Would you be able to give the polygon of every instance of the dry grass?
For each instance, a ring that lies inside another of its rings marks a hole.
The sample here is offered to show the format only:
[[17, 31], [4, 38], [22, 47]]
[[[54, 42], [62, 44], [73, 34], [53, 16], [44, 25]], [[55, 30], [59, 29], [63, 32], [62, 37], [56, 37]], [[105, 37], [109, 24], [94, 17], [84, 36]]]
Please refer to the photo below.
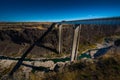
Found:
[[57, 73], [53, 75], [52, 74], [48, 74], [44, 80], [49, 80], [47, 79], [52, 80], [120, 80], [120, 75], [119, 77], [120, 73], [120, 54], [119, 56], [118, 55], [114, 56], [104, 57], [99, 58], [97, 62], [91, 63], [86, 62], [88, 63], [86, 63], [81, 61], [73, 64], [69, 66], [68, 65], [62, 73], [60, 72]]

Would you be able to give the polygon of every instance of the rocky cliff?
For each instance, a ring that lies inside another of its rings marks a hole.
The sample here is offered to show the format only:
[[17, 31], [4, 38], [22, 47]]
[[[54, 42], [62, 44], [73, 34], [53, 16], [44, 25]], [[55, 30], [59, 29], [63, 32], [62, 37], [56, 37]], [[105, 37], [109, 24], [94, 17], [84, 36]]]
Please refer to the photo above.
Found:
[[[0, 29], [0, 55], [7, 55], [7, 56], [19, 56], [22, 55], [22, 53], [28, 49], [29, 46], [31, 46], [31, 44], [33, 44], [34, 42], [37, 41], [44, 33], [48, 29], [48, 26], [50, 26], [50, 24], [49, 25], [47, 25], [47, 28], [46, 25], [41, 25], [42, 28], [39, 27], [38, 29], [38, 27], [39, 25], [36, 25], [34, 24], [34, 25], [21, 25], [21, 26], [18, 26], [18, 25], [15, 26], [15, 23], [13, 27], [12, 26], [6, 28], [6, 26], [9, 26], [9, 25], [5, 25], [4, 27], [3, 25], [0, 25], [2, 28]], [[109, 37], [113, 35], [120, 35], [120, 25], [93, 25], [91, 24], [91, 25], [82, 25], [82, 28], [80, 33], [80, 44], [82, 44], [82, 45], [86, 45], [86, 44], [93, 44], [96, 43], [100, 38], [103, 38], [103, 37]], [[45, 38], [42, 41], [41, 43], [39, 41], [32, 50], [28, 56], [36, 56], [37, 55], [37, 57], [40, 57], [46, 54], [51, 54], [51, 53], [56, 54], [58, 52], [58, 36], [60, 36], [58, 35], [58, 31], [59, 31], [57, 27], [53, 28], [52, 31], [49, 34], [47, 34], [47, 36], [45, 36]], [[72, 45], [73, 30], [74, 30], [73, 25], [63, 25], [63, 29], [62, 29], [62, 45], [64, 46], [62, 48], [63, 53], [70, 53]], [[35, 25], [36, 27], [33, 26]]]

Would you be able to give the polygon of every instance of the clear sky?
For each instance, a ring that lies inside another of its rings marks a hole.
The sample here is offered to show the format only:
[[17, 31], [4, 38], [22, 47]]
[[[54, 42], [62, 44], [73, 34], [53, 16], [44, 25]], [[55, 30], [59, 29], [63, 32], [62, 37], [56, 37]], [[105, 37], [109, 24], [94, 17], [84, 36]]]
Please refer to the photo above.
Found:
[[120, 0], [0, 0], [0, 21], [19, 21], [23, 22], [25, 21], [29, 22], [30, 21], [40, 21], [44, 22], [49, 21], [54, 21], [71, 20], [79, 20], [81, 19], [92, 18], [107, 17], [120, 16]]

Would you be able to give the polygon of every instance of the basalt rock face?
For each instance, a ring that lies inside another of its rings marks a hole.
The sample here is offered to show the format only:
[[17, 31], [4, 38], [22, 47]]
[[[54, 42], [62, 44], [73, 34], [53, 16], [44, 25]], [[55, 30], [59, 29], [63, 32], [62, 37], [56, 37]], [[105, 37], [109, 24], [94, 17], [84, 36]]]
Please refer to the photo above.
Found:
[[[18, 54], [22, 55], [23, 51], [24, 52], [35, 42], [44, 34], [47, 29], [38, 29], [28, 28], [30, 29], [14, 30], [15, 29], [9, 30], [0, 30], [0, 55], [14, 55]], [[105, 37], [113, 35], [120, 35], [120, 25], [82, 25], [82, 28], [80, 34], [80, 43], [85, 44], [92, 44], [96, 42], [99, 39], [103, 37]], [[54, 28], [48, 35], [43, 38], [41, 42], [38, 41], [34, 48], [31, 50], [30, 54], [40, 56], [44, 55], [42, 54], [57, 53], [58, 51], [59, 34], [59, 30], [58, 28]], [[72, 45], [73, 33], [73, 31], [74, 29], [72, 25], [64, 25], [62, 31], [62, 52], [65, 53], [70, 53]]]
[[[14, 55], [20, 53], [18, 54], [22, 55], [22, 53], [26, 51], [29, 47], [37, 41], [37, 45], [36, 43], [35, 46], [30, 52], [30, 54], [40, 56], [42, 56], [42, 54], [57, 53], [58, 53], [58, 49], [59, 35], [58, 37], [59, 33], [59, 29], [57, 28], [53, 28], [51, 32], [50, 30], [50, 33], [49, 33], [43, 38], [41, 42], [39, 42], [39, 40], [43, 34], [47, 31], [47, 29], [43, 30], [45, 29], [31, 29], [33, 28], [29, 29], [15, 30], [0, 30], [0, 55]], [[71, 37], [72, 32], [70, 32], [74, 29], [72, 27], [68, 27], [64, 26], [62, 30], [62, 38], [63, 52], [70, 52], [71, 45], [70, 47], [72, 40], [72, 35]]]
[[120, 25], [84, 25], [82, 26], [81, 35], [81, 41], [79, 42], [86, 43], [92, 43], [90, 44], [97, 43], [95, 42], [101, 38], [105, 37], [109, 37], [113, 35], [120, 35]]
[[32, 30], [34, 29], [26, 29], [22, 31], [11, 30], [7, 30], [3, 31], [1, 29], [0, 34], [0, 40], [3, 41], [8, 40], [13, 42], [17, 44], [27, 43], [31, 44], [36, 40], [38, 39], [38, 36], [41, 36], [43, 32], [44, 31], [40, 31], [36, 29]]

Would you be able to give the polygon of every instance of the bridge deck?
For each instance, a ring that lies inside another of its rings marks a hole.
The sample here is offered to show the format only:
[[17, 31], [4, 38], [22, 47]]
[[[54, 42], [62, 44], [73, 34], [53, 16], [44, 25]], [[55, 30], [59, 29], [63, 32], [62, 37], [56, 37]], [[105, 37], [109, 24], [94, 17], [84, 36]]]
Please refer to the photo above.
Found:
[[73, 24], [71, 25], [78, 24], [95, 24], [108, 25], [120, 25], [120, 17], [116, 17], [112, 18], [103, 18], [91, 19], [81, 20], [67, 21], [57, 22], [60, 24]]

